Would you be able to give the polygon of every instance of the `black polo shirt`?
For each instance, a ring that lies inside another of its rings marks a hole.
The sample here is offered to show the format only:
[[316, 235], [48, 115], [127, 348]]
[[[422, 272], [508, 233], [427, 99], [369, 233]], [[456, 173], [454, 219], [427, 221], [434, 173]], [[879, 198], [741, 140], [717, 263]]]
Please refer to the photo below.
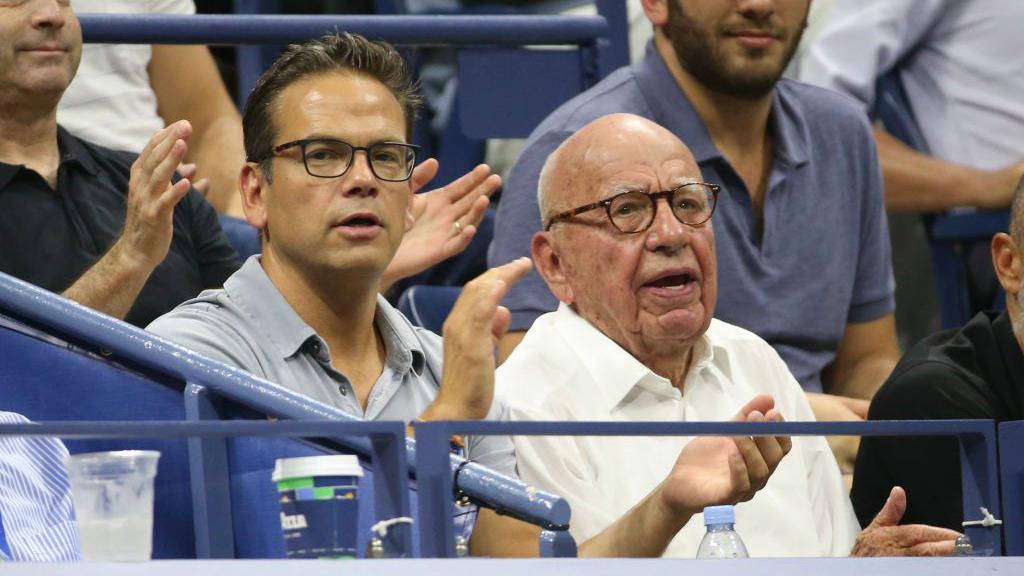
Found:
[[[1007, 312], [981, 312], [962, 328], [943, 332], [925, 339], [908, 351], [871, 402], [869, 420], [906, 419], [991, 419], [999, 422], [1024, 419], [1024, 354], [1015, 338]], [[959, 450], [956, 438], [877, 437], [862, 439], [857, 459], [851, 496], [860, 523], [865, 527], [880, 510], [893, 486], [899, 485], [907, 489], [908, 505], [902, 524], [923, 523], [962, 531], [963, 515]], [[980, 519], [980, 511], [968, 512], [968, 519]]]
[[[120, 235], [125, 219], [130, 167], [137, 155], [111, 150], [77, 138], [58, 127], [58, 142], [61, 158], [57, 178], [57, 189], [53, 190], [39, 173], [20, 165], [0, 164], [0, 271], [55, 292], [63, 292], [104, 255]], [[240, 265], [238, 257], [221, 231], [216, 212], [194, 188], [176, 206], [173, 217], [173, 240], [167, 257], [153, 272], [126, 318], [128, 322], [141, 327], [207, 288], [219, 287]]]

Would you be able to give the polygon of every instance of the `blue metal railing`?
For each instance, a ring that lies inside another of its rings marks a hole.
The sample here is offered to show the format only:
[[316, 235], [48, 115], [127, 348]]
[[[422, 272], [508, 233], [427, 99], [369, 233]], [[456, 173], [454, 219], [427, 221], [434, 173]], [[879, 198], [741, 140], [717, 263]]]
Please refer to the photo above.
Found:
[[[210, 394], [228, 399], [269, 416], [298, 420], [329, 420], [345, 422], [364, 422], [338, 409], [315, 401], [301, 394], [224, 364], [206, 358], [188, 349], [0, 272], [0, 312], [36, 328], [46, 331], [115, 360], [136, 366], [149, 376], [165, 381], [170, 378], [186, 385], [186, 408], [193, 411], [192, 418], [199, 419], [205, 403], [192, 397], [198, 394]], [[452, 455], [448, 460], [453, 471], [462, 467], [460, 489], [473, 500], [489, 507], [498, 507], [519, 518], [543, 527], [563, 523], [561, 514], [568, 515], [565, 499], [545, 492], [527, 492], [526, 485], [475, 463], [467, 463], [461, 458]], [[366, 454], [372, 447], [367, 439], [349, 438], [346, 446]], [[415, 462], [416, 441], [406, 438], [407, 461]], [[415, 463], [409, 468], [418, 476]]]
[[[964, 510], [978, 510], [982, 505], [999, 518], [1000, 501], [995, 424], [989, 420], [950, 420], [944, 421], [797, 422], [632, 422], [499, 422], [439, 421], [415, 423], [419, 446], [417, 454], [420, 523], [445, 527], [429, 534], [422, 534], [421, 553], [424, 557], [453, 557], [450, 499], [441, 497], [453, 490], [453, 474], [441, 464], [451, 434], [464, 434], [627, 436], [695, 436], [699, 435], [796, 436], [840, 435], [879, 436], [955, 436], [960, 440]], [[978, 549], [1001, 550], [1001, 529], [997, 526], [991, 528], [973, 527], [966, 529]]]
[[[410, 515], [409, 502], [408, 469], [404, 451], [405, 427], [403, 423], [394, 421], [307, 421], [259, 421], [190, 422], [184, 421], [108, 422], [38, 422], [19, 424], [0, 424], [0, 436], [20, 436], [59, 437], [65, 439], [118, 439], [122, 438], [153, 439], [225, 439], [231, 437], [283, 437], [328, 438], [355, 451], [370, 460], [375, 469], [373, 476], [375, 501], [374, 508], [378, 518], [386, 519]], [[203, 499], [194, 499], [194, 517], [204, 519], [214, 525], [230, 524], [230, 518], [210, 518]], [[411, 555], [411, 533], [404, 531], [394, 540], [401, 555]], [[230, 515], [230, 509], [220, 511]]]

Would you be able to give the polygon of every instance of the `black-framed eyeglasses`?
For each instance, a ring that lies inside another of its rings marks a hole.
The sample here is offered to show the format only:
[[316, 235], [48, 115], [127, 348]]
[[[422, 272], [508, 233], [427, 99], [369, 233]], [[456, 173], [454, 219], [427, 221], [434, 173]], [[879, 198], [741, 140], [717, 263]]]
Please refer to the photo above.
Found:
[[713, 184], [698, 182], [684, 184], [671, 190], [648, 193], [637, 191], [624, 192], [605, 199], [554, 215], [548, 221], [545, 227], [546, 232], [558, 221], [567, 221], [580, 214], [604, 207], [609, 220], [615, 228], [624, 233], [631, 234], [642, 232], [648, 229], [653, 222], [657, 209], [657, 201], [661, 198], [667, 198], [673, 214], [679, 222], [692, 226], [700, 226], [710, 219], [717, 203], [717, 196], [721, 186]]
[[366, 154], [370, 169], [377, 178], [384, 181], [395, 182], [405, 181], [410, 178], [415, 165], [416, 155], [420, 147], [416, 145], [396, 142], [380, 142], [367, 147], [355, 146], [341, 140], [324, 138], [316, 138], [291, 141], [274, 147], [268, 155], [262, 158], [249, 160], [258, 163], [285, 150], [295, 147], [300, 147], [305, 168], [309, 175], [321, 178], [333, 178], [342, 176], [351, 168], [356, 151], [363, 150]]

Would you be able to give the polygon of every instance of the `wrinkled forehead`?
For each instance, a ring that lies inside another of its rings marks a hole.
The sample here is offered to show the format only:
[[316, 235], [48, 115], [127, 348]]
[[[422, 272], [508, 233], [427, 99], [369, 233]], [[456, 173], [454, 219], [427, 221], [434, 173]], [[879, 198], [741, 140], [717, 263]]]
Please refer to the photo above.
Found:
[[700, 170], [690, 152], [674, 138], [638, 138], [633, 135], [622, 135], [604, 143], [597, 143], [584, 149], [575, 165], [577, 175], [568, 187], [577, 202], [596, 201], [619, 193], [632, 191], [649, 192], [672, 189], [688, 182], [701, 181]]

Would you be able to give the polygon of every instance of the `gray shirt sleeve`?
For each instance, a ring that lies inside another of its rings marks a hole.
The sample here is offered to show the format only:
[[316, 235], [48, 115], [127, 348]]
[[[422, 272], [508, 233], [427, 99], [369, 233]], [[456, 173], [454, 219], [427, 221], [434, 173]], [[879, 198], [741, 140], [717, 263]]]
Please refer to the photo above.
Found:
[[[520, 257], [531, 257], [531, 240], [534, 234], [542, 229], [537, 197], [537, 187], [539, 174], [548, 156], [572, 133], [561, 129], [540, 132], [531, 137], [512, 169], [502, 192], [502, 197], [497, 210], [494, 235], [488, 257], [488, 265], [492, 267], [504, 264]], [[538, 316], [556, 309], [558, 303], [535, 268], [527, 276], [511, 287], [503, 302], [512, 314], [510, 331], [527, 331]]]

